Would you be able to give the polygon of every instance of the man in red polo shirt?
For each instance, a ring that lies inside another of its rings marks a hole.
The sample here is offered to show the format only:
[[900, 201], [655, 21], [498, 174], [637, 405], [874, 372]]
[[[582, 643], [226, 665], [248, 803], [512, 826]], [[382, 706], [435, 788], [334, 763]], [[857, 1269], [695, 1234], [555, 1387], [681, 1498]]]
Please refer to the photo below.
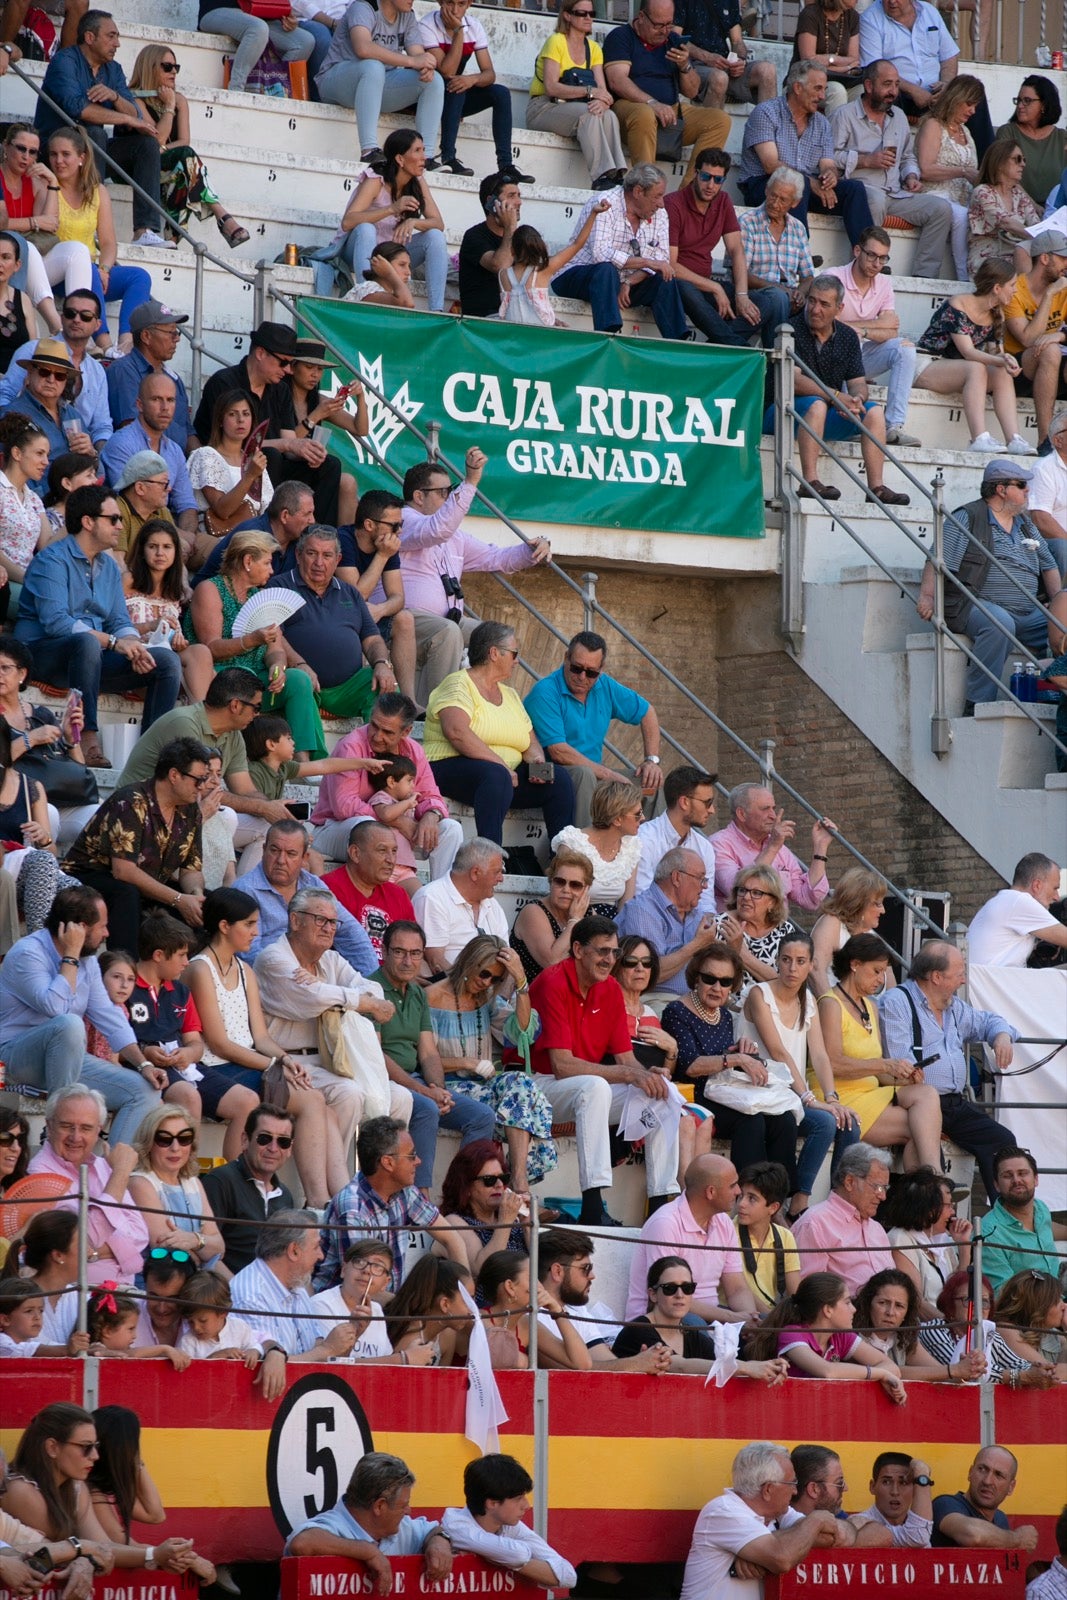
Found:
[[391, 882], [397, 855], [396, 835], [387, 824], [369, 820], [356, 822], [350, 832], [345, 863], [326, 876], [323, 881], [341, 904], [361, 923], [381, 964], [385, 929], [394, 921], [412, 919], [411, 900], [403, 888]]
[[[776, 289], [749, 294], [747, 267], [737, 215], [724, 183], [731, 166], [731, 157], [719, 147], [706, 147], [696, 156], [692, 181], [666, 197], [671, 260], [686, 316], [714, 344], [745, 346], [758, 327], [764, 347], [773, 345], [774, 329], [789, 316], [788, 296]], [[712, 254], [722, 240], [733, 284], [712, 277]]]
[[[644, 1068], [635, 1057], [622, 991], [611, 973], [618, 950], [617, 930], [611, 919], [587, 915], [573, 929], [570, 956], [536, 976], [530, 988], [530, 999], [541, 1020], [541, 1031], [531, 1053], [531, 1062], [557, 1121], [575, 1121], [582, 1202], [579, 1221], [590, 1226], [618, 1226], [606, 1210], [601, 1191], [612, 1183], [609, 1127], [620, 1123], [631, 1085], [652, 1100], [666, 1100], [669, 1086], [665, 1070]], [[678, 1192], [678, 1122], [669, 1117], [665, 1124], [654, 1118], [645, 1135], [646, 1179], [651, 1211]]]

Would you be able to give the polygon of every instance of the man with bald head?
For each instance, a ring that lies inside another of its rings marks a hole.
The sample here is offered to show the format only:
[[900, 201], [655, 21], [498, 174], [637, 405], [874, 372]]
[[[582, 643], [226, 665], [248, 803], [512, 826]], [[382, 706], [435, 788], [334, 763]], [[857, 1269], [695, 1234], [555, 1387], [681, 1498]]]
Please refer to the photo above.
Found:
[[652, 1263], [667, 1255], [678, 1255], [687, 1261], [697, 1288], [691, 1311], [710, 1322], [739, 1322], [756, 1314], [755, 1301], [745, 1279], [731, 1213], [740, 1192], [736, 1169], [727, 1158], [711, 1154], [698, 1157], [686, 1168], [684, 1192], [650, 1216], [641, 1230], [640, 1242], [632, 1252], [626, 1315], [627, 1321], [644, 1314], [647, 1307], [647, 1274]]
[[117, 483], [129, 458], [140, 452], [149, 451], [163, 457], [169, 477], [168, 507], [182, 536], [182, 544], [187, 560], [194, 544], [198, 523], [198, 512], [183, 450], [167, 432], [174, 421], [177, 403], [177, 388], [173, 379], [163, 370], [145, 373], [139, 385], [136, 403], [137, 417], [112, 435], [101, 454], [101, 464], [108, 482], [113, 486]]
[[1033, 1525], [1022, 1525], [1012, 1529], [1000, 1506], [1015, 1490], [1018, 1463], [1011, 1451], [999, 1446], [988, 1446], [978, 1452], [969, 1471], [967, 1490], [934, 1497], [932, 1548], [1035, 1550], [1038, 1530]]

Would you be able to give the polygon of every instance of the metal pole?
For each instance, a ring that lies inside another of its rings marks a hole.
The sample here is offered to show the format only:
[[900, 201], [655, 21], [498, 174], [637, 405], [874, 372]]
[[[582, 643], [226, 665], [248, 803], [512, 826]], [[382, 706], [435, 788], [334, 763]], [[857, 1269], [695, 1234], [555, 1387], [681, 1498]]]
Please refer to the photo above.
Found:
[[202, 383], [204, 264], [203, 250], [198, 248], [194, 254], [194, 300], [191, 354], [191, 374], [192, 394], [200, 395]]
[[440, 454], [440, 422], [429, 422], [426, 427], [426, 446], [428, 459], [435, 462]]
[[538, 1349], [537, 1301], [537, 1290], [539, 1278], [538, 1204], [536, 1196], [531, 1191], [530, 1198], [530, 1237], [529, 1270], [530, 1306], [529, 1361], [531, 1369], [536, 1369]]
[[788, 468], [794, 452], [793, 426], [795, 393], [794, 334], [791, 325], [782, 324], [776, 332], [774, 459], [775, 500], [782, 520], [782, 630], [794, 651], [798, 651], [804, 631], [803, 562], [803, 538], [799, 504]]
[[759, 765], [761, 773], [769, 787], [774, 775], [774, 753], [777, 741], [773, 738], [765, 738], [758, 741], [757, 746], [760, 756]]
[[[972, 1237], [971, 1300], [975, 1320], [973, 1348], [981, 1353], [985, 1350], [984, 1311], [982, 1288], [982, 1256], [981, 1219], [976, 1219]], [[995, 1443], [995, 1408], [993, 1394], [995, 1386], [993, 1379], [989, 1375], [979, 1384], [980, 1422], [980, 1446], [985, 1448]]]
[[530, 1368], [534, 1369], [534, 1465], [533, 1518], [535, 1530], [541, 1538], [547, 1538], [548, 1522], [548, 1446], [549, 1398], [547, 1370], [539, 1369], [537, 1363], [538, 1342], [537, 1297], [539, 1278], [539, 1221], [537, 1196], [530, 1193], [530, 1235], [529, 1270], [530, 1292], [529, 1353]]
[[77, 1267], [78, 1279], [78, 1304], [77, 1331], [82, 1333], [87, 1332], [88, 1273], [88, 1226], [89, 1204], [88, 1168], [83, 1164], [79, 1169], [78, 1192], [79, 1205], [78, 1210], [78, 1263]]
[[594, 631], [596, 595], [598, 579], [598, 574], [591, 572], [582, 573], [583, 597], [583, 627], [585, 631]]
[[946, 755], [951, 748], [952, 736], [947, 712], [945, 676], [947, 643], [945, 635], [943, 562], [944, 558], [944, 475], [939, 467], [933, 482], [933, 509], [934, 603], [933, 619], [935, 646], [934, 703], [931, 724], [931, 751], [939, 757]]

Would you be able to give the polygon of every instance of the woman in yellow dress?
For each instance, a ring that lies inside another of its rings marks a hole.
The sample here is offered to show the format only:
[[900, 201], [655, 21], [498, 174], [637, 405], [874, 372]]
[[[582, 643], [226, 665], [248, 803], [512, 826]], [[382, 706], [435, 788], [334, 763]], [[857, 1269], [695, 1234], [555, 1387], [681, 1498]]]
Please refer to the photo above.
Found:
[[[924, 1165], [940, 1170], [941, 1109], [937, 1090], [924, 1083], [922, 1071], [909, 1060], [886, 1058], [883, 1051], [877, 1012], [872, 997], [882, 989], [890, 957], [883, 941], [871, 932], [851, 936], [831, 960], [838, 985], [819, 998], [819, 1013], [825, 1047], [833, 1070], [835, 1085], [841, 1102], [858, 1115], [862, 1138], [879, 1147], [904, 1146], [903, 1165], [907, 1172]], [[813, 1079], [812, 1088], [821, 1099], [821, 1086]]]

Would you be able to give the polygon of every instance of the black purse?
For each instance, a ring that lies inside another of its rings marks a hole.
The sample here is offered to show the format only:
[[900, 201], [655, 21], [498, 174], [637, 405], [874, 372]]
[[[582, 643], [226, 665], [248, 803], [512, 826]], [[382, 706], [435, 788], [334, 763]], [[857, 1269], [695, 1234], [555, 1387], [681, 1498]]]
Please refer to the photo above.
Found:
[[571, 67], [564, 70], [559, 76], [558, 82], [564, 85], [591, 88], [596, 87], [596, 77], [591, 65], [591, 54], [589, 43], [585, 42], [585, 67]]
[[[58, 744], [28, 748], [20, 755], [17, 765], [19, 773], [42, 784], [48, 801], [60, 810], [99, 804], [99, 791], [92, 769], [76, 761]], [[55, 726], [55, 719], [48, 713], [34, 707], [29, 714], [27, 728]]]

